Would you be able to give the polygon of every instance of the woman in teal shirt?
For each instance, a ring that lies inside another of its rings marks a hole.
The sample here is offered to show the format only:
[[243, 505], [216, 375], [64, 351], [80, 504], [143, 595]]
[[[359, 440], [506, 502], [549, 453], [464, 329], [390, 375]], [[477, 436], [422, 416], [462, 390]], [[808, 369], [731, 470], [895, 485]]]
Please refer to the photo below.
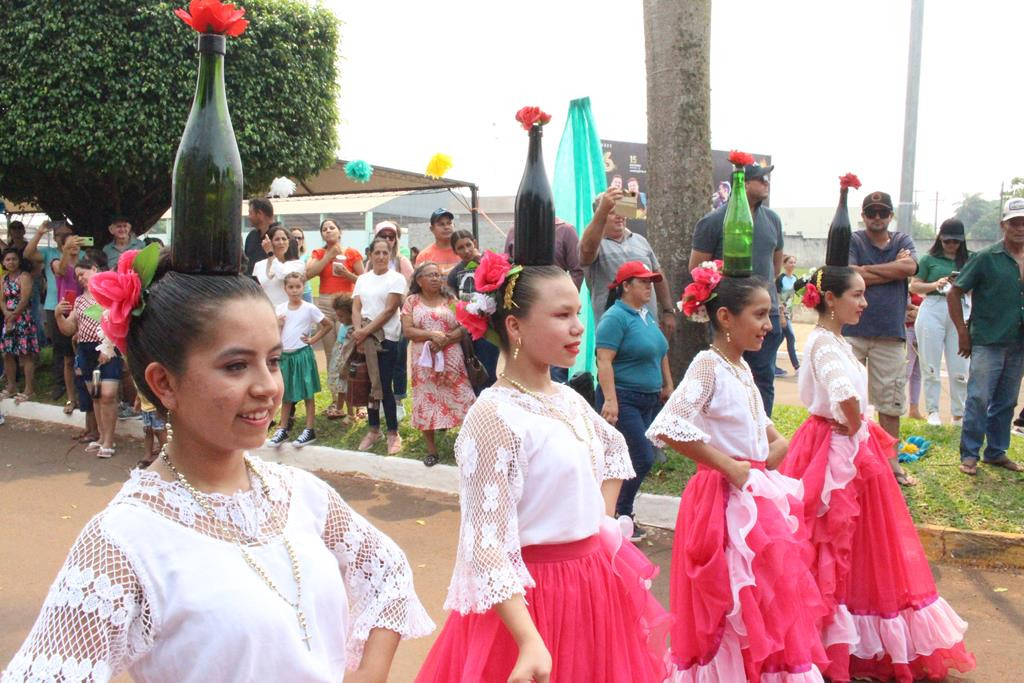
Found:
[[951, 411], [954, 425], [959, 425], [963, 416], [967, 390], [968, 360], [958, 355], [958, 334], [949, 315], [945, 295], [969, 256], [966, 246], [963, 223], [955, 218], [943, 222], [935, 241], [929, 252], [920, 259], [917, 274], [910, 279], [910, 292], [924, 296], [914, 327], [923, 379], [927, 420], [930, 425], [941, 425], [939, 410], [941, 387], [940, 370], [944, 354], [949, 376]]
[[[616, 516], [633, 516], [634, 501], [642, 482], [654, 463], [654, 449], [645, 434], [663, 404], [672, 393], [673, 385], [667, 357], [668, 343], [660, 329], [658, 320], [649, 314], [647, 305], [651, 298], [654, 282], [661, 281], [662, 276], [651, 271], [640, 261], [629, 261], [620, 266], [614, 281], [609, 285], [610, 292], [606, 309], [596, 329], [596, 339], [599, 388], [597, 398], [597, 408], [605, 419], [619, 430], [625, 437], [636, 476], [623, 482], [616, 505]], [[633, 541], [641, 539], [646, 533], [638, 526], [634, 525]]]

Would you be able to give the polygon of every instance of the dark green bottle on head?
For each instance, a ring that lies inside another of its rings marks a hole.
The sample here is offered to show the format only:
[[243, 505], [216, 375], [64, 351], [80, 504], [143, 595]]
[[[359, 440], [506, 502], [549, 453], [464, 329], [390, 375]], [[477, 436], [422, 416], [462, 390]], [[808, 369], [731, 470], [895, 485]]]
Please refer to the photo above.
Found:
[[555, 232], [554, 225], [555, 215], [553, 197], [544, 166], [542, 152], [542, 125], [533, 125], [529, 131], [529, 149], [525, 170], [517, 193], [514, 212], [515, 229], [513, 261], [521, 265], [551, 265], [555, 263]]
[[725, 214], [723, 228], [723, 274], [732, 277], [746, 277], [752, 275], [753, 220], [746, 193], [744, 170], [742, 166], [734, 166], [732, 174], [731, 191]]
[[241, 214], [243, 195], [243, 177], [241, 161], [227, 105], [224, 75], [225, 35], [201, 34], [198, 39], [199, 69], [194, 102], [176, 156], [172, 179], [172, 262], [174, 271], [197, 274], [236, 274], [240, 272], [242, 255]]
[[839, 202], [828, 232], [825, 264], [832, 266], [847, 266], [849, 262], [849, 252], [852, 230], [847, 201], [848, 187], [841, 187]]

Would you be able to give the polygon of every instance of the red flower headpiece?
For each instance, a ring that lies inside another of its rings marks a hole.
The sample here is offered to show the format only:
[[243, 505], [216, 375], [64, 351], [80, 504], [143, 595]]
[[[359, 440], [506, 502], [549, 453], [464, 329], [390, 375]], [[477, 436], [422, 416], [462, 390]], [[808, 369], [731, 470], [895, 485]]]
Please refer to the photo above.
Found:
[[544, 125], [550, 122], [551, 118], [550, 114], [543, 112], [539, 107], [533, 106], [534, 107], [527, 106], [520, 109], [515, 116], [516, 120], [521, 123], [523, 129], [529, 131], [535, 125]]
[[857, 189], [861, 187], [861, 183], [856, 175], [852, 173], [848, 173], [839, 177], [841, 190], [851, 188]]
[[681, 299], [677, 306], [690, 320], [697, 322], [708, 322], [709, 318], [705, 305], [716, 296], [714, 290], [721, 280], [723, 263], [720, 259], [702, 263], [691, 271], [693, 282], [686, 286]]
[[187, 13], [184, 9], [175, 9], [174, 13], [185, 23], [198, 32], [203, 33], [222, 34], [237, 38], [249, 24], [248, 20], [244, 19], [245, 9], [230, 3], [225, 4], [217, 0], [192, 0], [189, 4]]
[[118, 262], [117, 270], [98, 273], [89, 280], [89, 289], [102, 311], [90, 309], [86, 313], [94, 318], [99, 317], [103, 333], [122, 353], [126, 353], [126, 341], [132, 316], [140, 316], [145, 306], [145, 293], [154, 276], [159, 258], [160, 245], [153, 244], [140, 251], [130, 250], [123, 253]]
[[478, 263], [469, 263], [467, 269], [474, 271], [474, 286], [475, 292], [469, 302], [459, 301], [455, 311], [457, 321], [470, 332], [471, 337], [476, 341], [488, 334], [491, 317], [497, 309], [496, 291], [509, 279], [513, 280], [506, 289], [504, 303], [506, 310], [513, 306], [512, 297], [514, 290], [514, 281], [522, 270], [522, 266], [512, 264], [507, 254], [500, 254], [487, 250]]
[[755, 163], [755, 160], [754, 156], [748, 153], [737, 150], [731, 150], [728, 157], [730, 162], [736, 166], [746, 166]]

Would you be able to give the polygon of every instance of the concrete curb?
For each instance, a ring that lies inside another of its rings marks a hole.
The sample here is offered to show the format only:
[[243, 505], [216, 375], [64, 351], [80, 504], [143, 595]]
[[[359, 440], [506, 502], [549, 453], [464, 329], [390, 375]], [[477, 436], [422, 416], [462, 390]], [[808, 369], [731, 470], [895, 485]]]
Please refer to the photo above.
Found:
[[[420, 461], [401, 457], [390, 457], [361, 452], [314, 445], [299, 450], [285, 444], [279, 449], [260, 448], [255, 452], [266, 460], [286, 463], [309, 470], [343, 474], [357, 473], [371, 478], [406, 486], [458, 495], [458, 472], [455, 466], [440, 464], [428, 469]], [[971, 531], [924, 524], [917, 526], [928, 560], [974, 567], [1024, 569], [1024, 535], [996, 532]], [[637, 521], [650, 526], [674, 531], [680, 498], [675, 496], [641, 493], [636, 500]], [[81, 413], [66, 416], [60, 406], [31, 402], [16, 405], [10, 399], [0, 402], [0, 411], [11, 417], [77, 427], [81, 426]], [[140, 420], [125, 420], [118, 423], [118, 433], [140, 439], [144, 436]]]

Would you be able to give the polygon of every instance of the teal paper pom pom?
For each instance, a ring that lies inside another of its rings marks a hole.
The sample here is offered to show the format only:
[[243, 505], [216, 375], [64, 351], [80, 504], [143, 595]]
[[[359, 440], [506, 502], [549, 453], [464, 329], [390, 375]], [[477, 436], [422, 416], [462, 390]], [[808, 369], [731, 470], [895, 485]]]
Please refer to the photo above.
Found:
[[361, 160], [354, 160], [347, 163], [344, 169], [347, 177], [356, 182], [363, 183], [368, 183], [372, 176], [374, 168], [366, 162]]

